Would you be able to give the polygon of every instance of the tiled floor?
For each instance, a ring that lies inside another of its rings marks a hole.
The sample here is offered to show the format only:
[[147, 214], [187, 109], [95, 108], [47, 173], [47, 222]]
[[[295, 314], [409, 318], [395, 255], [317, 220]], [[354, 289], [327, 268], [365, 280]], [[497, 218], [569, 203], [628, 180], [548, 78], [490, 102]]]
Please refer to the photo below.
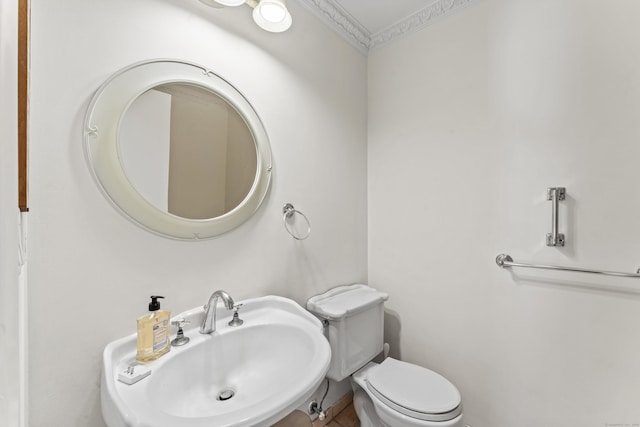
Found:
[[359, 427], [360, 423], [358, 419], [354, 408], [352, 402], [344, 409], [338, 414], [334, 416], [333, 420], [325, 426], [330, 427]]
[[313, 422], [312, 427], [359, 427], [360, 424], [353, 406], [353, 395], [349, 393], [338, 400], [332, 407], [327, 409], [326, 412], [327, 417], [323, 420], [317, 419]]
[[326, 410], [327, 417], [323, 420], [317, 419], [312, 423], [308, 415], [300, 410], [296, 410], [284, 419], [274, 425], [273, 427], [360, 427], [360, 423], [355, 412], [352, 401], [352, 394], [347, 394], [340, 399], [331, 407]]

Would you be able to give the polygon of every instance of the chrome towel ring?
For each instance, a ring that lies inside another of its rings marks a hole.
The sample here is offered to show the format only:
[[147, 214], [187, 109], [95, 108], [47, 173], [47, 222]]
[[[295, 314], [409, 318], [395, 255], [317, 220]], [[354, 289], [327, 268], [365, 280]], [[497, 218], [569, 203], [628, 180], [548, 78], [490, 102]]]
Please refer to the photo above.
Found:
[[[311, 232], [311, 227], [310, 222], [306, 216], [301, 212], [295, 209], [293, 205], [287, 202], [282, 208], [284, 226], [286, 230], [294, 239], [299, 240], [304, 240], [308, 238]], [[295, 214], [297, 214], [303, 217], [307, 224], [307, 229], [306, 234], [302, 236], [296, 235], [296, 234], [287, 221], [292, 221]]]

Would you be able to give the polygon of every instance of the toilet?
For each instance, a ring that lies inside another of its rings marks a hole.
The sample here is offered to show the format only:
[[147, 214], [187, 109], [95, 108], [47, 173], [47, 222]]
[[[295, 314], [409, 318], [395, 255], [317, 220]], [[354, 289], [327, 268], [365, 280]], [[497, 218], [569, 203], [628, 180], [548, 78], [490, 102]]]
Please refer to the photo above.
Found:
[[336, 287], [307, 301], [307, 310], [328, 323], [327, 334], [332, 353], [327, 378], [339, 382], [350, 376], [354, 393], [354, 406], [362, 427], [463, 427], [462, 404], [460, 394], [455, 386], [444, 377], [426, 368], [388, 357], [378, 364], [371, 360], [383, 351], [384, 302], [388, 299], [388, 295], [363, 284]]

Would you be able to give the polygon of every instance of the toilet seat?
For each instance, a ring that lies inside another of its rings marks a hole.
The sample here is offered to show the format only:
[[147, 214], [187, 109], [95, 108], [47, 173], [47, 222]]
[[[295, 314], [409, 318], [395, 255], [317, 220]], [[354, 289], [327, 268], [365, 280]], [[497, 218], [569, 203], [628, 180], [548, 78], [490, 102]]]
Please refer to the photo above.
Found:
[[428, 369], [391, 358], [387, 358], [374, 370], [366, 378], [367, 389], [378, 399], [383, 403], [404, 415], [426, 421], [449, 421], [460, 415], [462, 411], [461, 398], [457, 389], [444, 377]]

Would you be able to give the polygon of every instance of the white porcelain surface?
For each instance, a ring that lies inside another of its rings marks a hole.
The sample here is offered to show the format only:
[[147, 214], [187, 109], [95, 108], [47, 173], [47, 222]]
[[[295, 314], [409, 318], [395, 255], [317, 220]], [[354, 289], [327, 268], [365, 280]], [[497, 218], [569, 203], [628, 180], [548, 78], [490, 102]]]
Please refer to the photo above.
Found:
[[380, 292], [375, 289], [363, 284], [352, 284], [354, 285], [338, 286], [322, 294], [310, 298], [307, 302], [307, 309], [322, 318], [333, 320], [340, 320], [370, 309], [384, 303], [388, 298], [388, 294]]
[[[375, 427], [380, 425], [388, 427], [463, 427], [463, 414], [461, 413], [452, 419], [440, 421], [432, 421], [421, 419], [406, 415], [393, 408], [381, 400], [373, 393], [369, 390], [368, 383], [368, 379], [371, 375], [375, 375], [380, 370], [380, 365], [371, 361], [370, 363], [352, 375], [352, 384], [355, 392], [354, 396], [358, 396], [358, 402], [354, 405], [359, 416], [371, 420], [369, 423], [371, 427]], [[370, 427], [363, 423], [362, 427]]]
[[364, 366], [383, 350], [384, 320], [384, 301], [388, 300], [388, 295], [366, 285], [360, 284], [353, 285], [339, 286], [309, 299], [306, 305], [308, 310], [320, 318], [329, 320], [329, 325], [327, 337], [331, 346], [331, 361], [327, 376], [331, 380], [340, 382]]
[[461, 413], [461, 396], [456, 387], [449, 381], [437, 373], [423, 367], [387, 357], [378, 368], [367, 376], [367, 390], [387, 406], [408, 416], [422, 420], [443, 421], [452, 419]]
[[[109, 344], [104, 351], [103, 377], [101, 394], [103, 415], [109, 427], [241, 427], [270, 425], [285, 416], [309, 398], [323, 380], [329, 365], [330, 349], [318, 320], [293, 301], [281, 297], [269, 296], [244, 301], [239, 313], [245, 324], [235, 328], [227, 325], [231, 313], [222, 306], [218, 306], [217, 331], [209, 335], [200, 334], [198, 330], [203, 314], [203, 309], [195, 309], [174, 317], [191, 320], [184, 333], [192, 340], [183, 347], [173, 347], [169, 353], [157, 360], [144, 365], [152, 370], [150, 376], [133, 385], [127, 385], [117, 380], [118, 374], [135, 362], [135, 334]], [[231, 390], [235, 393], [231, 399], [222, 401], [216, 399], [223, 390]]]
[[464, 427], [462, 413], [455, 418], [447, 421], [430, 421], [422, 420], [408, 416], [392, 409], [370, 394], [368, 394], [374, 405], [378, 416], [383, 425], [387, 427]]

